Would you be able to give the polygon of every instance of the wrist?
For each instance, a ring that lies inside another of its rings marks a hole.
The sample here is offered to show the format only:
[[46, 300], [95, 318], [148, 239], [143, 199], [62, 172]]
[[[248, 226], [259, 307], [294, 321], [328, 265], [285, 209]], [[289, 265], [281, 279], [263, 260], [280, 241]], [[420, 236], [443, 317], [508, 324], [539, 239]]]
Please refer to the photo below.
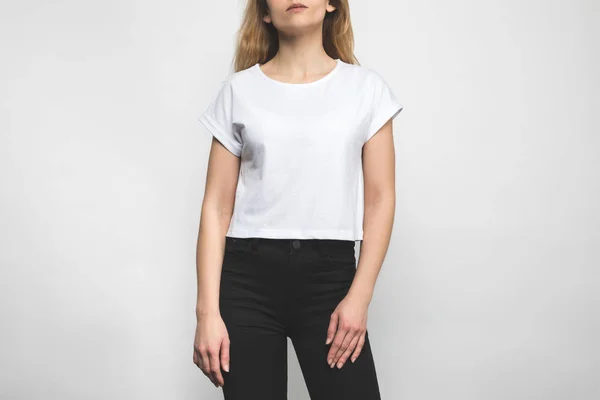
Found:
[[372, 290], [370, 290], [363, 288], [362, 288], [355, 287], [350, 289], [347, 295], [349, 298], [357, 300], [358, 302], [362, 303], [367, 306], [370, 304], [372, 297]]
[[220, 311], [218, 307], [214, 306], [208, 306], [198, 305], [195, 310], [197, 319], [203, 318], [208, 316], [219, 315], [220, 315]]

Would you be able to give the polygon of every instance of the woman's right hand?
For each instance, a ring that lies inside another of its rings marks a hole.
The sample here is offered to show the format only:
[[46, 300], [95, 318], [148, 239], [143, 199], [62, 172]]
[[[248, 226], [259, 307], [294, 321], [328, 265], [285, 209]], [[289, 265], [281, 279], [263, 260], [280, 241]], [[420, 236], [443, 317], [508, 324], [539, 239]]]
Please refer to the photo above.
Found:
[[225, 372], [229, 372], [229, 346], [230, 344], [228, 332], [220, 314], [217, 312], [199, 315], [195, 335], [193, 361], [213, 383], [217, 387], [224, 385], [224, 381], [221, 371], [221, 366]]

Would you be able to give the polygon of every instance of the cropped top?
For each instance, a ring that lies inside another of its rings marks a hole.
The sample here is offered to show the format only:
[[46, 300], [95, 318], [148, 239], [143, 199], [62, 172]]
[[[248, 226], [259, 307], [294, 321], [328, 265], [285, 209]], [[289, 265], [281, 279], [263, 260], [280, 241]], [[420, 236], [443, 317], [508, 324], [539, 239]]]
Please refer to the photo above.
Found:
[[273, 238], [363, 240], [364, 192], [362, 165], [362, 146], [391, 118], [395, 118], [403, 108], [382, 76], [371, 68], [355, 65], [337, 59], [333, 70], [319, 80], [307, 83], [287, 83], [270, 78], [261, 69], [258, 63], [246, 69], [231, 74], [222, 82], [218, 91], [198, 120], [225, 148], [241, 160], [232, 218], [226, 236]]

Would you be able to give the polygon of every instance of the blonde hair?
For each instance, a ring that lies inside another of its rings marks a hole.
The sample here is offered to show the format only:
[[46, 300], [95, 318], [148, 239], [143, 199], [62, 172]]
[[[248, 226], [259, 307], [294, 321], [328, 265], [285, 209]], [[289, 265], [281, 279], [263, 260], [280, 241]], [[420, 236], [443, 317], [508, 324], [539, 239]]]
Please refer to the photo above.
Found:
[[[277, 52], [279, 47], [277, 30], [272, 24], [264, 22], [263, 18], [268, 12], [267, 0], [248, 0], [243, 16], [241, 25], [237, 33], [237, 41], [233, 63], [235, 72], [246, 69], [258, 63], [263, 64], [270, 60]], [[323, 24], [323, 48], [331, 58], [338, 58], [347, 63], [360, 65], [353, 52], [354, 46], [354, 39], [350, 16], [348, 0], [330, 0], [330, 4], [337, 8], [333, 11], [326, 14]]]

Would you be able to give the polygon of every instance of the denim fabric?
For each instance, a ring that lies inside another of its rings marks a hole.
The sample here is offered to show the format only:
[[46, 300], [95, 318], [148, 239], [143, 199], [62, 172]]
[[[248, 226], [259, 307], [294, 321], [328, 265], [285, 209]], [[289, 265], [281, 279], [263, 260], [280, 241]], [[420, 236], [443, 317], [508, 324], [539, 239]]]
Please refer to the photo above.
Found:
[[287, 338], [291, 338], [311, 400], [381, 400], [368, 333], [361, 353], [353, 364], [349, 358], [341, 369], [329, 367], [326, 358], [331, 345], [325, 344], [330, 315], [348, 292], [356, 272], [355, 242], [349, 240], [313, 239], [236, 238], [227, 236], [220, 286], [220, 311], [230, 336], [230, 372], [222, 371], [224, 379], [223, 391], [225, 400], [286, 400], [288, 379], [287, 356]]

